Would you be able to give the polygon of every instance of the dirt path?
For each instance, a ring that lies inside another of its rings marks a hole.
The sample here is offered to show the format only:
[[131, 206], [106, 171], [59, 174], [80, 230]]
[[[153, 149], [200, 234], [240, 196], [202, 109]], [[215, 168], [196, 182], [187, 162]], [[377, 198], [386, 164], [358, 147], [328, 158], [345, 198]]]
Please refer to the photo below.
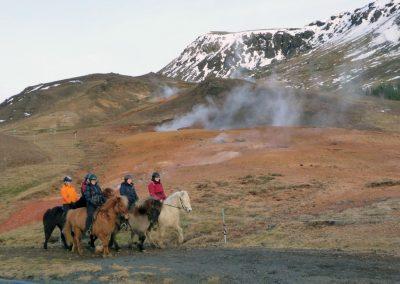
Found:
[[[46, 267], [35, 266], [36, 271], [26, 272], [22, 278], [30, 280], [71, 281], [106, 281], [143, 281], [147, 283], [158, 283], [168, 281], [176, 283], [197, 283], [201, 282], [224, 283], [263, 283], [267, 282], [288, 283], [354, 282], [373, 283], [394, 283], [400, 281], [400, 259], [396, 258], [373, 255], [352, 255], [335, 252], [299, 251], [288, 251], [268, 250], [259, 248], [237, 249], [212, 248], [206, 249], [174, 250], [152, 250], [142, 253], [125, 250], [115, 257], [105, 259], [91, 255], [82, 259], [72, 254], [56, 248], [46, 251], [38, 249], [9, 249], [1, 248], [0, 253], [0, 263], [3, 268], [10, 261], [19, 259], [23, 256], [31, 259], [37, 265], [43, 263]], [[75, 270], [67, 273], [61, 269], [57, 271], [51, 266], [56, 264], [61, 264], [65, 267], [87, 268], [92, 267], [90, 271], [83, 271]], [[9, 274], [0, 268], [0, 278], [11, 278]], [[24, 270], [29, 270], [31, 266], [26, 264], [20, 267]], [[48, 270], [52, 270], [52, 274], [48, 274]], [[8, 273], [13, 269], [8, 267]]]

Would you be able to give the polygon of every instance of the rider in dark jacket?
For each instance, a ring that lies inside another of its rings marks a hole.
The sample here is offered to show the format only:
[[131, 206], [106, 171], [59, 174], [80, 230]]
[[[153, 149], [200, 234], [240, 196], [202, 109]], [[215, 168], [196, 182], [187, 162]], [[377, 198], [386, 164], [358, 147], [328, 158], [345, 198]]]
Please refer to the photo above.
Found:
[[86, 203], [87, 203], [85, 198], [85, 194], [86, 188], [89, 183], [89, 177], [91, 174], [92, 173], [87, 173], [89, 174], [86, 174], [81, 184], [81, 196], [78, 201], [74, 203], [73, 207], [74, 209], [77, 208], [86, 207]]
[[97, 182], [97, 177], [93, 174], [92, 173], [89, 177], [89, 182], [84, 193], [85, 198], [87, 203], [86, 208], [87, 206], [87, 216], [85, 230], [89, 236], [91, 234], [90, 230], [92, 225], [94, 212], [99, 207], [105, 202], [105, 199], [103, 195], [100, 187]]
[[126, 196], [128, 199], [129, 205], [128, 205], [130, 209], [135, 204], [138, 199], [135, 188], [133, 182], [133, 176], [131, 175], [127, 175], [124, 177], [124, 181], [120, 186], [120, 195], [122, 196]]

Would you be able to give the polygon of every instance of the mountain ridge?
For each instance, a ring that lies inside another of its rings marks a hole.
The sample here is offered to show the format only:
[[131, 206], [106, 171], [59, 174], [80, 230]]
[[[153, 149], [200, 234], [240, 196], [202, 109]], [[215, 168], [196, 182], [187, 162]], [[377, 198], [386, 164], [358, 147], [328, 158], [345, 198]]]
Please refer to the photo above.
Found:
[[372, 42], [377, 50], [384, 45], [393, 50], [398, 51], [398, 45], [400, 37], [400, 0], [378, 0], [353, 11], [340, 13], [332, 16], [325, 21], [316, 20], [302, 28], [274, 29], [263, 29], [235, 32], [211, 32], [200, 36], [185, 48], [182, 53], [163, 68], [158, 73], [166, 76], [188, 81], [198, 82], [203, 80], [208, 76], [212, 76], [224, 78], [244, 78], [249, 77], [254, 78], [256, 73], [262, 69], [274, 64], [323, 48], [344, 44], [370, 35], [375, 37]]

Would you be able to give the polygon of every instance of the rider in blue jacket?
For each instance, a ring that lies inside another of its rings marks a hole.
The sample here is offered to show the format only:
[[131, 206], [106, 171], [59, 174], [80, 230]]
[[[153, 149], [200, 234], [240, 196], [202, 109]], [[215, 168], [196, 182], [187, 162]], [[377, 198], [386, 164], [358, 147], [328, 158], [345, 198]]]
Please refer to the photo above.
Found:
[[120, 195], [122, 196], [126, 196], [128, 200], [129, 204], [129, 208], [131, 208], [135, 204], [138, 199], [138, 198], [133, 182], [133, 176], [128, 174], [129, 175], [125, 175], [124, 180], [124, 181], [120, 186]]
[[85, 191], [84, 194], [86, 201], [87, 212], [87, 216], [85, 230], [86, 234], [89, 235], [91, 234], [91, 228], [93, 221], [93, 216], [96, 209], [102, 205], [105, 201], [105, 199], [103, 195], [100, 187], [97, 182], [97, 177], [93, 174], [91, 174], [88, 179], [89, 179], [89, 182]]

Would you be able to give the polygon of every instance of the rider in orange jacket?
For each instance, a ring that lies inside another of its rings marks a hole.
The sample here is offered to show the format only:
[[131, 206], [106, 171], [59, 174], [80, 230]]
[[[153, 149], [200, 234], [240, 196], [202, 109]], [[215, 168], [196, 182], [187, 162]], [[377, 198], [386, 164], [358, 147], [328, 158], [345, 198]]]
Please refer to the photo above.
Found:
[[64, 178], [64, 183], [62, 187], [61, 188], [60, 192], [63, 200], [63, 204], [70, 204], [75, 202], [78, 200], [78, 196], [74, 187], [71, 185], [72, 179], [72, 178], [68, 176]]

